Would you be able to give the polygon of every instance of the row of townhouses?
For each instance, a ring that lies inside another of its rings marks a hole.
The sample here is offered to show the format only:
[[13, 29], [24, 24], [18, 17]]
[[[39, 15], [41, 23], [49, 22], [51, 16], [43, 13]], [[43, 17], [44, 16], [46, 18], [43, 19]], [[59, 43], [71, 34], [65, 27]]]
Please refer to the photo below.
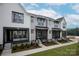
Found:
[[29, 13], [25, 10], [21, 4], [14, 3], [12, 4], [8, 3], [10, 4], [6, 3], [5, 4], [3, 3], [1, 4], [0, 5], [0, 45], [4, 46], [6, 43], [16, 43], [31, 42], [33, 40], [38, 40], [43, 41], [52, 39], [54, 40], [58, 40], [56, 39], [60, 40], [66, 37], [66, 22], [64, 18], [65, 17], [63, 17], [56, 19], [55, 19], [48, 17], [40, 15], [37, 15]]

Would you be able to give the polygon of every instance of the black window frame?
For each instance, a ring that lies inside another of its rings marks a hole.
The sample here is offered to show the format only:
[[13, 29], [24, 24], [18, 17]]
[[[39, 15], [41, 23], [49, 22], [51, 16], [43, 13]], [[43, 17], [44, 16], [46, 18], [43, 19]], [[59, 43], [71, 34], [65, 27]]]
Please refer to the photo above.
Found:
[[[24, 13], [23, 13], [12, 11], [12, 22], [15, 23], [19, 23], [24, 24]], [[23, 19], [16, 19], [19, 20], [19, 21], [15, 21], [15, 14], [19, 14], [17, 15], [21, 14], [19, 15], [23, 16]], [[20, 21], [20, 20], [21, 20], [22, 21]]]

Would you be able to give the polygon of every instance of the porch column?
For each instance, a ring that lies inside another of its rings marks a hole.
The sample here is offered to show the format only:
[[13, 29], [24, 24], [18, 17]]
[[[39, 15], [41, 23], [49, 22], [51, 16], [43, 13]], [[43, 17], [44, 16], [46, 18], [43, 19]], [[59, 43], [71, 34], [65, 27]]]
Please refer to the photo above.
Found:
[[31, 27], [29, 30], [29, 41], [31, 44]]
[[60, 31], [60, 40], [62, 37], [62, 31]]

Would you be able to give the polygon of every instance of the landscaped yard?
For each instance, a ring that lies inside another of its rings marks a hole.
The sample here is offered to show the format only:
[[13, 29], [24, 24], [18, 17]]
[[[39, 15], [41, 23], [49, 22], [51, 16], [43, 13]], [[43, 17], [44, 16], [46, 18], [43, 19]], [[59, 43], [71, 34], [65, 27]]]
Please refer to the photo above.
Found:
[[47, 42], [41, 43], [46, 46], [56, 45], [57, 43], [53, 41], [49, 42]]
[[25, 44], [27, 45], [21, 44], [20, 46], [16, 45], [17, 46], [12, 47], [12, 53], [16, 52], [20, 52], [21, 51], [33, 49], [39, 48], [41, 47], [37, 44]]
[[77, 44], [74, 44], [62, 47], [58, 48], [52, 49], [46, 51], [35, 53], [28, 56], [72, 56], [79, 55], [79, 43], [75, 43]]
[[63, 43], [72, 42], [72, 40], [57, 40], [58, 42]]

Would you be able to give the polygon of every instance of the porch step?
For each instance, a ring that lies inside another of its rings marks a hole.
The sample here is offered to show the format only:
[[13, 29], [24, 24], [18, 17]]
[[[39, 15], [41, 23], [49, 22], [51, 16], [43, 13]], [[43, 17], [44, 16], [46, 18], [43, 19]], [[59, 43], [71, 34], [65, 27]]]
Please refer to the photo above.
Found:
[[7, 54], [11, 54], [11, 43], [6, 43], [4, 46], [4, 50], [3, 50], [1, 55], [4, 56], [9, 55]]
[[11, 49], [7, 50], [4, 49], [1, 55], [2, 56], [7, 56], [11, 55]]
[[7, 50], [11, 49], [11, 43], [7, 43], [4, 45], [4, 49]]
[[52, 40], [58, 44], [62, 44], [60, 43], [56, 40]]
[[46, 46], [42, 44], [41, 40], [39, 40], [39, 46], [43, 47], [47, 47]]

